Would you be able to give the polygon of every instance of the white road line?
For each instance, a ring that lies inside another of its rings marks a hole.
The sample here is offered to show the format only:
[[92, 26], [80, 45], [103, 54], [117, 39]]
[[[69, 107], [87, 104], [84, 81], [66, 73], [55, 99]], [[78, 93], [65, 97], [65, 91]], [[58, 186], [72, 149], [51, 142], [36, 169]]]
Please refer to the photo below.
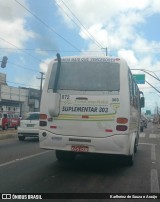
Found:
[[0, 164], [0, 168], [1, 167], [15, 163], [21, 161], [32, 158], [38, 156], [51, 152], [51, 150], [47, 150], [47, 151], [32, 155], [28, 156], [18, 159], [13, 160], [5, 163]]
[[156, 161], [156, 156], [155, 145], [153, 143], [151, 146], [151, 161]]
[[156, 169], [151, 169], [151, 193], [159, 193], [160, 192], [159, 187], [158, 177], [158, 173]]
[[149, 134], [149, 138], [157, 138], [157, 134]]
[[150, 145], [155, 145], [157, 144], [147, 143], [138, 143], [138, 145], [147, 145], [152, 146]]
[[143, 133], [140, 133], [140, 137], [145, 138], [145, 135], [147, 134]]

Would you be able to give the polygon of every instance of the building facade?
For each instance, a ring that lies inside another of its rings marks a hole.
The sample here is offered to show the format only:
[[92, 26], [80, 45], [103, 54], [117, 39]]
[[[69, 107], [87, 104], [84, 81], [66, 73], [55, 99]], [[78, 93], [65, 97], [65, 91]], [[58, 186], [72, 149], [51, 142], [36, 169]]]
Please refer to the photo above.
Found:
[[31, 88], [17, 87], [8, 86], [8, 85], [6, 82], [6, 75], [1, 73], [0, 74], [0, 111], [11, 111], [17, 113], [21, 116], [26, 113], [28, 112], [35, 111], [39, 111], [40, 95], [40, 90]]

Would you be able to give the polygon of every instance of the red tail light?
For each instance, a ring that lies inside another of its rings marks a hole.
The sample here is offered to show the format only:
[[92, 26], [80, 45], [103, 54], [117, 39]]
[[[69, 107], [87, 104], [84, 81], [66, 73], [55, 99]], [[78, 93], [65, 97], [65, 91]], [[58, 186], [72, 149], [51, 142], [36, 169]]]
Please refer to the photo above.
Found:
[[53, 125], [51, 126], [50, 127], [50, 128], [55, 129], [58, 127], [54, 125]]
[[127, 118], [126, 118], [121, 117], [117, 118], [117, 123], [124, 124], [125, 124], [129, 121], [128, 120]]
[[40, 119], [47, 119], [47, 115], [45, 114], [40, 114]]
[[116, 128], [117, 131], [125, 131], [129, 128], [127, 126], [123, 125], [117, 125]]
[[113, 132], [112, 129], [106, 129], [105, 132]]

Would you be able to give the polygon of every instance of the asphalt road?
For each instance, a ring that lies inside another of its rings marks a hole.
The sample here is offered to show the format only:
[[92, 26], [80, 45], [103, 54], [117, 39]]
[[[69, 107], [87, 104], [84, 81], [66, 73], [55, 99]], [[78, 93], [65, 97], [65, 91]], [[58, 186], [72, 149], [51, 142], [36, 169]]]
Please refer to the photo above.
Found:
[[[33, 139], [29, 139], [23, 142], [19, 142], [18, 138], [13, 138], [0, 140], [0, 192], [3, 193], [93, 193], [93, 197], [95, 193], [122, 193], [140, 194], [145, 193], [153, 195], [156, 193], [160, 193], [159, 187], [160, 177], [160, 129], [150, 124], [148, 128], [144, 130], [144, 133], [141, 132], [138, 150], [135, 157], [135, 164], [131, 167], [124, 166], [123, 159], [97, 155], [79, 156], [72, 162], [59, 163], [56, 159], [54, 151], [46, 151], [40, 149], [38, 140]], [[93, 200], [89, 199], [82, 200], [68, 199], [52, 199], [51, 201], [94, 201], [106, 201], [106, 199], [101, 200], [97, 199]], [[129, 201], [129, 199], [122, 199], [119, 201]], [[143, 201], [141, 199], [135, 201]], [[112, 199], [111, 201], [116, 201]]]

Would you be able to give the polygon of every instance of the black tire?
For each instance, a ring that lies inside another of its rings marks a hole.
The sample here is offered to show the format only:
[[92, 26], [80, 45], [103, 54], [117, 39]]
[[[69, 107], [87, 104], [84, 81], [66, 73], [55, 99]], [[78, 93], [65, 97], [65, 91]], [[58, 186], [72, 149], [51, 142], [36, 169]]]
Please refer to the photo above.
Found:
[[68, 151], [56, 150], [56, 157], [58, 161], [71, 161], [75, 159], [76, 155], [74, 152]]
[[130, 155], [125, 158], [125, 165], [131, 167], [129, 166], [133, 166], [134, 162], [134, 154], [132, 155]]
[[134, 153], [136, 153], [138, 149], [138, 147], [139, 135], [137, 139], [136, 137], [134, 148]]
[[125, 157], [125, 165], [131, 167], [129, 166], [133, 166], [134, 162], [134, 158], [135, 154], [137, 151], [137, 146], [138, 146], [135, 140], [134, 145], [134, 150], [132, 155], [129, 155]]
[[17, 137], [19, 138], [19, 141], [24, 141], [26, 139], [24, 138], [26, 137], [22, 136]]

